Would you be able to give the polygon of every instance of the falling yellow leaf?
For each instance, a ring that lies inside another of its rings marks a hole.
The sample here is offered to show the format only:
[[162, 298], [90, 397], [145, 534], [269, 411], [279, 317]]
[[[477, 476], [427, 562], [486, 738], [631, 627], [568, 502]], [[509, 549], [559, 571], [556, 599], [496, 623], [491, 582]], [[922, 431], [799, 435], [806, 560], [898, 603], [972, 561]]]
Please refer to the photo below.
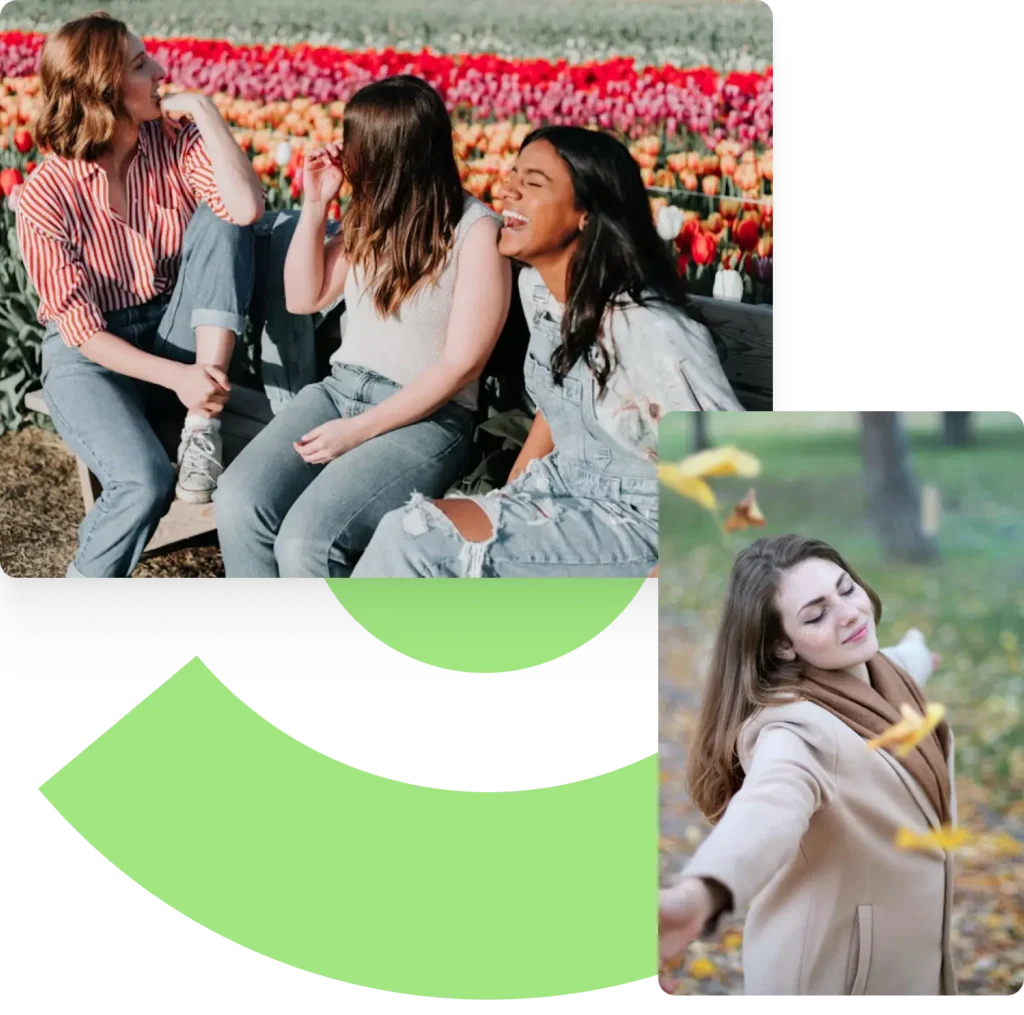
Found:
[[726, 476], [734, 475], [748, 477], [760, 475], [761, 463], [756, 457], [733, 446], [709, 449], [687, 456], [678, 464], [683, 475], [693, 477]]
[[680, 466], [668, 463], [660, 463], [658, 467], [658, 475], [661, 483], [683, 496], [694, 501], [709, 511], [715, 511], [717, 507], [717, 502], [711, 487], [701, 478], [683, 474]]
[[896, 744], [900, 745], [895, 753], [900, 757], [904, 757], [920, 743], [938, 724], [946, 714], [945, 706], [938, 703], [928, 703], [924, 717], [910, 705], [905, 703], [901, 707], [902, 720], [887, 729], [879, 736], [867, 742], [866, 746], [872, 750]]
[[698, 980], [710, 978], [717, 972], [717, 967], [708, 959], [704, 957], [699, 957], [692, 962], [689, 969], [690, 974], [693, 978]]
[[735, 951], [741, 947], [742, 943], [742, 934], [734, 931], [726, 934], [723, 938], [723, 945], [726, 949]]
[[1001, 832], [984, 837], [979, 844], [985, 847], [986, 851], [998, 857], [1015, 856], [1020, 855], [1022, 848], [1021, 843], [1006, 832]]
[[902, 850], [922, 850], [937, 849], [947, 852], [952, 852], [974, 841], [975, 835], [968, 830], [960, 827], [944, 826], [923, 833], [919, 833], [907, 828], [900, 828], [894, 840], [896, 847]]
[[732, 513], [724, 524], [724, 530], [728, 532], [745, 529], [751, 526], [761, 526], [765, 525], [765, 519], [756, 502], [755, 491], [752, 487], [746, 495], [733, 509]]

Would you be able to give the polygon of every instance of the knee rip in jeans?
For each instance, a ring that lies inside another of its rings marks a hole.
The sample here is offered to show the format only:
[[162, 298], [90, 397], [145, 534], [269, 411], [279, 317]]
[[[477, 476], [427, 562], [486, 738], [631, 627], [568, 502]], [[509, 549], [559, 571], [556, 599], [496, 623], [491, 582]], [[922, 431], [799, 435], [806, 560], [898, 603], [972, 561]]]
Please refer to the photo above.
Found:
[[403, 531], [414, 538], [422, 536], [434, 528], [440, 527], [456, 537], [461, 543], [458, 559], [462, 577], [482, 577], [485, 553], [497, 538], [500, 519], [499, 501], [490, 499], [482, 500], [473, 498], [485, 513], [491, 525], [491, 535], [483, 541], [471, 541], [464, 536], [455, 524], [435, 503], [418, 492], [414, 492], [406, 504], [402, 522]]

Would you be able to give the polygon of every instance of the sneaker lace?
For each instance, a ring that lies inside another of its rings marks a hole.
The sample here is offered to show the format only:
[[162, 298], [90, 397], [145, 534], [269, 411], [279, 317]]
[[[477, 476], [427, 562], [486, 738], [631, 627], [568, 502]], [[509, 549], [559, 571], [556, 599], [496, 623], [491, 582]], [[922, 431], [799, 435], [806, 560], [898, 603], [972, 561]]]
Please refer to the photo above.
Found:
[[207, 474], [219, 467], [216, 455], [216, 449], [211, 437], [202, 431], [191, 431], [186, 439], [186, 445], [182, 456], [181, 469], [182, 473], [198, 471]]

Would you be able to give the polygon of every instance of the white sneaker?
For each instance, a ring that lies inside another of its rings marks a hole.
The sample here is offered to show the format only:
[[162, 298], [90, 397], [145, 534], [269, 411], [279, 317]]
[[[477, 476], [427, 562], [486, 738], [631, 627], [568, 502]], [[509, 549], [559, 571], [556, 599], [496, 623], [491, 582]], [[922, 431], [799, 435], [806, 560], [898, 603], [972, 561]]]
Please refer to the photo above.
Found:
[[221, 436], [217, 425], [197, 426], [187, 426], [183, 429], [177, 455], [178, 477], [175, 492], [178, 499], [187, 503], [201, 504], [210, 502], [223, 469]]

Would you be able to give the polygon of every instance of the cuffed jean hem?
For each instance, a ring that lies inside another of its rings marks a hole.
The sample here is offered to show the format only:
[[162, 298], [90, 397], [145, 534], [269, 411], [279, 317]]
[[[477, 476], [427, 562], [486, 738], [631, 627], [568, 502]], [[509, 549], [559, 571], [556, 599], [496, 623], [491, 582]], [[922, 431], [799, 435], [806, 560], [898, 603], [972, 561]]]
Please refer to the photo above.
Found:
[[191, 311], [190, 322], [192, 328], [203, 326], [214, 326], [224, 328], [231, 331], [237, 335], [241, 335], [245, 333], [247, 326], [247, 317], [227, 311], [197, 308]]

